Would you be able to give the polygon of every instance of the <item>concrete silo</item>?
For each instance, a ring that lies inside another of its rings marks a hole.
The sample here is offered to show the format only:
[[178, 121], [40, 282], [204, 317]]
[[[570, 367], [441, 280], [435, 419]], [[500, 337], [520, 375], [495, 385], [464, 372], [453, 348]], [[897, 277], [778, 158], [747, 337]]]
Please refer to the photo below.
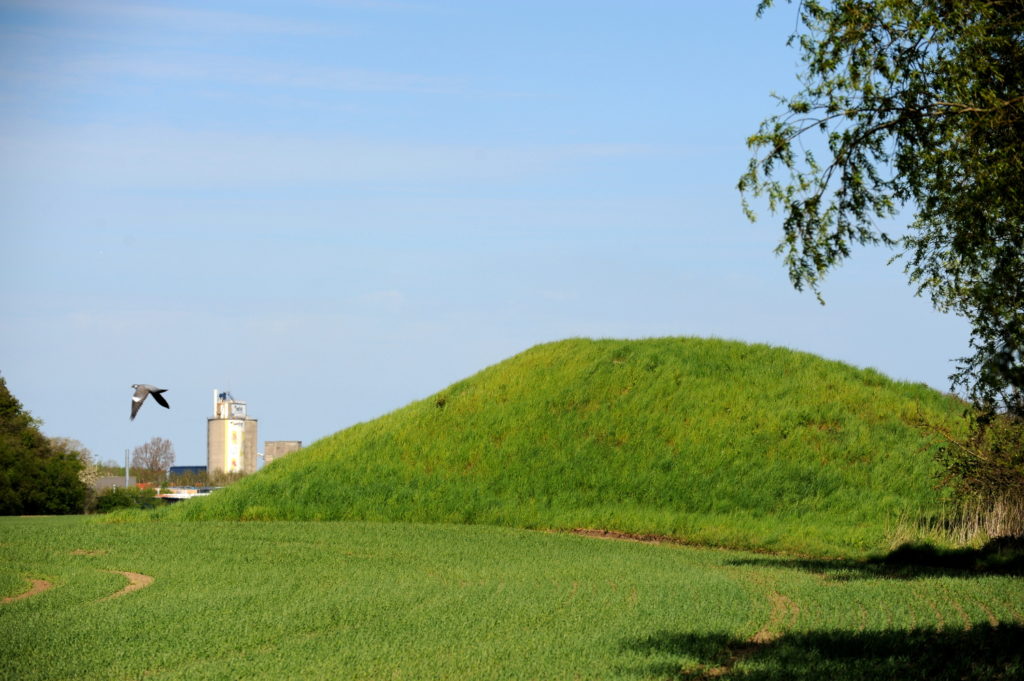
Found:
[[257, 471], [257, 463], [258, 421], [247, 416], [246, 402], [235, 400], [227, 391], [214, 390], [214, 416], [208, 419], [208, 449], [207, 470], [209, 475], [240, 473], [247, 475]]

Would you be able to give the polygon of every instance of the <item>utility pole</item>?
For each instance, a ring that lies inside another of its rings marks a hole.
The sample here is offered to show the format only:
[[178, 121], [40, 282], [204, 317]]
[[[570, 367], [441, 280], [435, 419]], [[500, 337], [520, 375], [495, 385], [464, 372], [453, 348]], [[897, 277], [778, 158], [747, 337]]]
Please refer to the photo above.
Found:
[[125, 489], [129, 488], [129, 452], [127, 448], [125, 450]]

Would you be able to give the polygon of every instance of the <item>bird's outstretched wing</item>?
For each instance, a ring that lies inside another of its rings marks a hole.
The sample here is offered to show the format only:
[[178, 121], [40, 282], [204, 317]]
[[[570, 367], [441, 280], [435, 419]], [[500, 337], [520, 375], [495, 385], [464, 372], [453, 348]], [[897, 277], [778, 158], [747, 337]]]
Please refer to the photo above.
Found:
[[149, 392], [145, 386], [137, 385], [136, 390], [132, 398], [132, 403], [130, 420], [134, 420], [141, 406]]
[[161, 393], [165, 392], [165, 388], [160, 390], [155, 390], [150, 392], [152, 396], [156, 402], [165, 408], [169, 409], [169, 405], [165, 398], [163, 397]]

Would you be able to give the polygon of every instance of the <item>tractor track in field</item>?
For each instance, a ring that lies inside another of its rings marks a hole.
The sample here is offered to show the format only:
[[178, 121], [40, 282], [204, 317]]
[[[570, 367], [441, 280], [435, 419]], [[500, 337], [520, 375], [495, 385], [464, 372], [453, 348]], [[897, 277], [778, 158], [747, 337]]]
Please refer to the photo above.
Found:
[[[933, 623], [936, 630], [940, 632], [946, 630], [946, 623], [945, 618], [934, 600], [926, 595], [920, 589], [911, 589], [911, 592], [918, 601], [926, 606], [931, 615], [930, 619], [926, 614], [924, 617], [925, 622], [922, 626], [927, 626], [929, 620]], [[918, 626], [915, 615], [915, 620], [914, 627]]]
[[[151, 585], [155, 581], [152, 576], [134, 572], [113, 570], [102, 570], [105, 572], [121, 575], [127, 579], [128, 583], [125, 587], [114, 593], [100, 599], [97, 602], [107, 601], [118, 598]], [[104, 549], [80, 549], [72, 550], [71, 555], [79, 556], [94, 557], [103, 556], [108, 552]]]
[[960, 623], [960, 629], [967, 631], [971, 630], [973, 627], [972, 619], [963, 604], [959, 601], [957, 596], [951, 592], [947, 587], [940, 587], [945, 597], [945, 601], [955, 610]]
[[25, 599], [44, 592], [53, 587], [52, 583], [46, 580], [38, 579], [31, 579], [31, 584], [29, 589], [19, 594], [3, 598], [0, 603], [5, 604]]
[[801, 608], [797, 601], [779, 590], [776, 583], [770, 577], [738, 567], [725, 567], [724, 570], [733, 581], [745, 585], [745, 589], [754, 588], [750, 596], [756, 600], [766, 599], [770, 606], [767, 616], [755, 632], [743, 641], [725, 645], [719, 662], [713, 666], [705, 665], [681, 671], [679, 677], [693, 681], [706, 681], [712, 679], [727, 678], [741, 662], [757, 655], [773, 645], [794, 628], [801, 617]]
[[[721, 678], [730, 674], [739, 663], [757, 654], [780, 639], [788, 629], [794, 626], [800, 615], [800, 608], [796, 601], [768, 586], [767, 596], [771, 604], [771, 609], [767, 620], [761, 628], [740, 645], [730, 647], [726, 649], [726, 660], [720, 665], [699, 671], [696, 676], [687, 677], [698, 681]], [[761, 580], [753, 580], [762, 585]]]
[[[96, 602], [101, 602], [118, 598], [151, 585], [155, 581], [152, 576], [126, 571], [103, 570], [107, 572], [121, 575], [128, 580], [128, 585], [114, 593], [100, 599]], [[18, 594], [6, 597], [0, 600], [0, 604], [7, 604], [29, 598], [40, 594], [54, 587], [53, 583], [47, 580], [39, 579], [31, 579], [29, 589]]]
[[[768, 618], [758, 630], [742, 643], [727, 647], [724, 652], [724, 661], [716, 666], [683, 671], [681, 677], [693, 680], [705, 680], [725, 678], [731, 675], [737, 665], [770, 647], [794, 628], [801, 615], [801, 609], [796, 601], [782, 593], [762, 575], [740, 574], [733, 569], [734, 576], [753, 585], [766, 596], [771, 605]], [[922, 586], [909, 590], [917, 604], [911, 603], [908, 613], [912, 629], [931, 626], [937, 631], [971, 631], [975, 623], [967, 608], [978, 607], [990, 627], [998, 627], [1002, 620], [994, 611], [992, 605], [972, 596], [964, 603], [946, 586], [939, 587], [938, 594]], [[688, 542], [664, 536], [577, 527], [567, 533], [592, 538], [664, 545], [691, 546]], [[858, 622], [854, 633], [861, 634], [867, 630], [870, 619], [870, 613], [864, 603], [857, 601], [852, 604], [857, 610]], [[1010, 611], [1010, 621], [1024, 622], [1024, 616], [1007, 604], [998, 602]], [[885, 618], [891, 627], [893, 619], [892, 612], [885, 612]], [[954, 613], [944, 613], [939, 603], [945, 603]], [[824, 574], [819, 574], [823, 582], [828, 580]]]
[[869, 612], [867, 607], [859, 600], [855, 602], [858, 609], [859, 619], [859, 624], [856, 630], [857, 633], [861, 633], [866, 630], [869, 620]]
[[117, 592], [98, 600], [106, 601], [118, 598], [151, 585], [155, 581], [153, 577], [139, 573], [121, 571], [105, 570], [108, 572], [121, 575], [129, 580], [129, 584]]
[[[794, 627], [800, 616], [801, 610], [797, 602], [779, 591], [762, 576], [750, 574], [733, 568], [729, 570], [738, 578], [754, 585], [767, 596], [771, 606], [767, 621], [741, 645], [729, 647], [726, 651], [726, 660], [721, 665], [696, 671], [696, 675], [686, 675], [687, 679], [717, 679], [729, 675], [739, 663], [771, 645], [784, 635], [785, 631]], [[577, 535], [592, 538], [653, 544], [668, 544], [680, 546], [691, 545], [686, 542], [672, 538], [657, 535], [632, 533], [588, 528], [577, 528], [567, 532]], [[698, 546], [704, 550], [709, 547]]]
[[976, 598], [971, 597], [971, 601], [977, 605], [983, 612], [990, 626], [994, 628], [1000, 625], [999, 619], [996, 615], [986, 603]]

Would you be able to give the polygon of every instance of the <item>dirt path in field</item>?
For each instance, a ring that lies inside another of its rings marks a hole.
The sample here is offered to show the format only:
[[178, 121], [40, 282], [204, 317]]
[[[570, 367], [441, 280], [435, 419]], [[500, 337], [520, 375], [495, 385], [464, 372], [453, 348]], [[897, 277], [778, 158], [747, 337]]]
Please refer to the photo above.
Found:
[[586, 537], [645, 543], [652, 543], [656, 544], [665, 543], [669, 543], [682, 544], [683, 542], [665, 537], [651, 534], [640, 534], [615, 531], [586, 528], [575, 528], [577, 529], [567, 530], [568, 533]]
[[129, 580], [129, 584], [119, 591], [99, 600], [104, 601], [120, 597], [132, 592], [146, 587], [153, 583], [154, 578], [150, 576], [138, 573], [121, 571], [106, 571], [122, 575]]
[[[682, 678], [697, 680], [719, 679], [730, 676], [738, 664], [772, 646], [789, 631], [793, 630], [802, 612], [796, 601], [777, 591], [771, 580], [762, 575], [726, 567], [735, 579], [753, 584], [762, 595], [767, 597], [771, 607], [767, 620], [760, 629], [744, 641], [727, 646], [723, 652], [724, 661], [716, 667], [705, 667], [682, 673]], [[927, 626], [939, 631], [971, 631], [975, 624], [970, 609], [977, 608], [992, 629], [998, 627], [1003, 620], [995, 611], [1003, 607], [1009, 614], [1008, 621], [1024, 622], [1024, 616], [1009, 604], [1001, 601], [988, 602], [976, 597], [968, 597], [964, 601], [946, 585], [932, 591], [920, 585], [909, 589], [913, 597], [909, 614], [912, 628]], [[578, 528], [561, 532], [600, 539], [694, 547], [704, 549], [708, 547], [665, 536], [586, 528]], [[864, 632], [869, 622], [869, 612], [862, 602], [853, 602], [860, 620], [855, 633]], [[822, 581], [828, 580], [826, 574], [816, 574]], [[888, 619], [891, 627], [892, 618], [890, 613]]]
[[[738, 577], [755, 583], [759, 589], [765, 591], [772, 606], [767, 620], [762, 627], [743, 643], [728, 649], [725, 662], [721, 665], [698, 672], [693, 678], [701, 680], [718, 679], [729, 675], [740, 662], [756, 654], [779, 639], [787, 629], [793, 627], [800, 615], [800, 607], [794, 600], [776, 590], [762, 577], [746, 574]], [[667, 544], [686, 545], [685, 542], [657, 535], [639, 534], [605, 530], [578, 528], [569, 532], [577, 535], [595, 538], [655, 544]]]
[[[98, 600], [105, 601], [120, 597], [151, 585], [154, 581], [154, 577], [138, 573], [122, 571], [105, 571], [124, 576], [130, 582], [124, 588], [110, 595]], [[17, 595], [6, 597], [0, 600], [0, 604], [10, 603], [37, 595], [53, 587], [52, 583], [46, 580], [38, 579], [33, 579], [28, 590]]]
[[767, 594], [772, 606], [767, 622], [741, 645], [729, 647], [726, 652], [728, 657], [723, 664], [703, 671], [693, 678], [700, 680], [716, 679], [729, 675], [740, 662], [755, 655], [766, 647], [771, 645], [783, 635], [786, 629], [794, 625], [800, 614], [800, 609], [797, 603], [787, 596], [770, 588]]
[[0, 603], [6, 604], [33, 596], [52, 588], [53, 584], [46, 580], [38, 579], [31, 580], [31, 587], [26, 591], [17, 595], [4, 598]]

